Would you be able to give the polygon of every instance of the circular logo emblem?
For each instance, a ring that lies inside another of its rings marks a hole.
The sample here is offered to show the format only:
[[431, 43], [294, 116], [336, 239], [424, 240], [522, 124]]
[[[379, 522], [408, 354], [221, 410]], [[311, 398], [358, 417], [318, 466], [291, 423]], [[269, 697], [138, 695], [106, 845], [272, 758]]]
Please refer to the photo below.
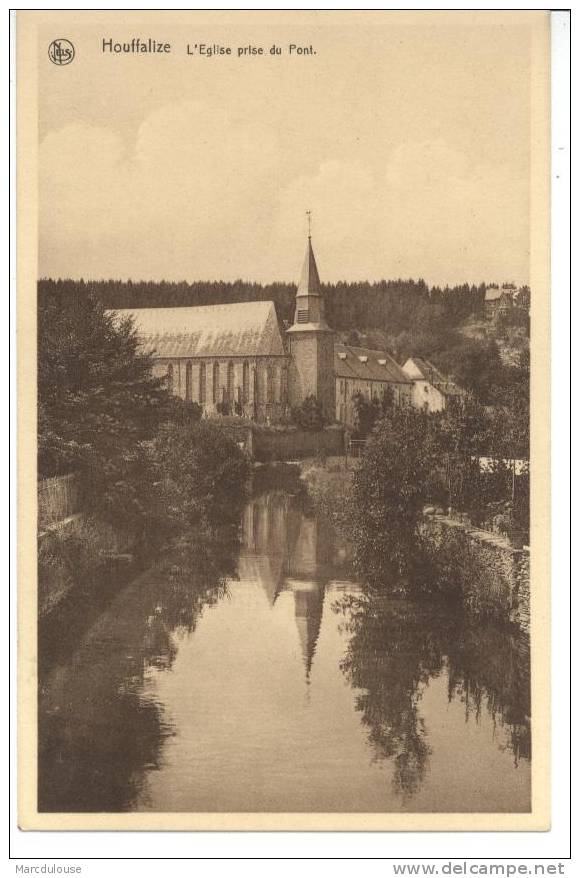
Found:
[[49, 58], [55, 65], [62, 66], [69, 64], [72, 62], [75, 56], [75, 50], [73, 45], [68, 39], [56, 39], [51, 42], [48, 49], [48, 54]]

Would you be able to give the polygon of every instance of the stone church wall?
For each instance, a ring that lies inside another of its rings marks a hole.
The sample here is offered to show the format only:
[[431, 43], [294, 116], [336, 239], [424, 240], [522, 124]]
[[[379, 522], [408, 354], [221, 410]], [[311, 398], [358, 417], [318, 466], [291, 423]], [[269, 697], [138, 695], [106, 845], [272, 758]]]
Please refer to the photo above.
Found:
[[154, 368], [154, 374], [168, 377], [169, 387], [176, 396], [200, 404], [206, 415], [216, 414], [226, 406], [231, 414], [235, 414], [262, 422], [276, 422], [288, 413], [288, 361], [286, 357], [274, 356], [266, 357], [183, 359], [157, 359]]

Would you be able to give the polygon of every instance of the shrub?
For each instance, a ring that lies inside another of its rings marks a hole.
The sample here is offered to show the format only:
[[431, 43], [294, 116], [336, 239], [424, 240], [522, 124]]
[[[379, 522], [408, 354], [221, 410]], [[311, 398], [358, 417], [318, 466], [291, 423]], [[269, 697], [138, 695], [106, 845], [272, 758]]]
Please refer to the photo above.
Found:
[[228, 438], [223, 430], [207, 421], [202, 421], [190, 429], [168, 427], [162, 431], [153, 448], [154, 467], [157, 473], [159, 502], [166, 515], [170, 516], [176, 526], [185, 528], [195, 526], [212, 531], [223, 525], [236, 525], [246, 497], [245, 487], [250, 471], [250, 465], [246, 456], [234, 442]]
[[292, 409], [292, 418], [295, 424], [302, 429], [310, 431], [320, 431], [324, 426], [324, 421], [321, 403], [317, 399], [314, 395], [310, 395], [300, 405]]

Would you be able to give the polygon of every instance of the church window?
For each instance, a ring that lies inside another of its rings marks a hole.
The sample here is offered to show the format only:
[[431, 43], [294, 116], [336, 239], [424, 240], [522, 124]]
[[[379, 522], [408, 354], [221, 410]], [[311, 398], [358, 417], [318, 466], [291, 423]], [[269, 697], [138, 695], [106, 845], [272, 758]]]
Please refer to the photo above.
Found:
[[249, 400], [250, 372], [250, 368], [248, 362], [243, 362], [242, 389], [242, 399], [243, 403], [247, 403]]
[[287, 404], [288, 386], [288, 374], [286, 368], [282, 368], [280, 374], [280, 400], [283, 404]]
[[203, 405], [206, 401], [206, 364], [202, 362], [200, 365], [199, 380], [199, 402]]
[[185, 377], [186, 387], [186, 400], [190, 402], [192, 401], [192, 365], [189, 361], [186, 365]]
[[257, 366], [254, 371], [254, 402], [257, 404], [261, 402], [261, 383], [259, 379], [259, 370]]
[[229, 403], [233, 405], [234, 399], [234, 364], [230, 361], [227, 367], [227, 398]]
[[309, 323], [309, 313], [308, 309], [299, 309], [297, 313], [297, 323]]
[[174, 392], [174, 374], [173, 365], [169, 364], [167, 369], [168, 389], [170, 392]]
[[220, 366], [218, 362], [214, 362], [213, 369], [213, 402], [216, 403], [220, 401], [219, 393], [220, 377]]
[[273, 368], [270, 364], [267, 368], [267, 401], [270, 405], [274, 402], [274, 373]]

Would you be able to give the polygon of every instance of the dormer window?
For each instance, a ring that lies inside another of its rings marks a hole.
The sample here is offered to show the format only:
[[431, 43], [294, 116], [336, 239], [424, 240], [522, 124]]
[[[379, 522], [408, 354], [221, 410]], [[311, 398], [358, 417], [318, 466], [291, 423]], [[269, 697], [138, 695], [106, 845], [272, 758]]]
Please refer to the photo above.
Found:
[[338, 352], [338, 358], [342, 360], [346, 360], [347, 358], [347, 353], [345, 352]]
[[386, 359], [378, 359], [378, 364], [384, 366], [385, 366], [387, 362]]
[[358, 358], [361, 363], [367, 363], [368, 359], [368, 356], [364, 355], [359, 355]]

